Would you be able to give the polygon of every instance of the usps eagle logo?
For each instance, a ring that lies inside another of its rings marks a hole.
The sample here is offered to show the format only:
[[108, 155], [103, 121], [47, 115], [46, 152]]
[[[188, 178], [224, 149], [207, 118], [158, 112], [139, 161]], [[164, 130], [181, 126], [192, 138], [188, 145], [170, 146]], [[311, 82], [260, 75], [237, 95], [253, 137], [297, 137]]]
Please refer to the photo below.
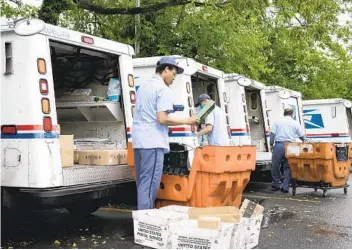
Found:
[[321, 112], [319, 111], [321, 110], [313, 109], [307, 109], [309, 110], [304, 110], [303, 112], [305, 127], [307, 129], [319, 129], [324, 128], [324, 124]]

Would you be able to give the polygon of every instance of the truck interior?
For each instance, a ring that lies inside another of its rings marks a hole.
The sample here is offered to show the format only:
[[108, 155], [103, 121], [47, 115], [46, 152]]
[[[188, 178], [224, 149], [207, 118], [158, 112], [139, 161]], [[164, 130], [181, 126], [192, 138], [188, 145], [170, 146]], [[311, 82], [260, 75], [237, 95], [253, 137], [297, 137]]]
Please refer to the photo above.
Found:
[[118, 55], [115, 55], [79, 47], [73, 45], [60, 43], [55, 41], [50, 41], [51, 61], [53, 74], [55, 93], [55, 100], [57, 112], [58, 123], [60, 127], [62, 135], [74, 135], [75, 143], [78, 149], [86, 150], [97, 149], [126, 149], [126, 132], [122, 102], [118, 100], [109, 101], [107, 98], [108, 85], [111, 78], [116, 78], [120, 79], [119, 70]]
[[248, 117], [251, 135], [252, 145], [256, 145], [257, 151], [262, 152], [267, 152], [268, 150], [266, 140], [265, 127], [262, 107], [262, 103], [261, 99], [260, 90], [248, 87], [245, 88], [246, 101], [248, 109]]
[[211, 98], [216, 104], [216, 105], [220, 106], [220, 103], [218, 90], [217, 83], [217, 79], [197, 72], [191, 77], [193, 95], [193, 99], [195, 103], [197, 102], [198, 98], [201, 94], [208, 94]]
[[[165, 153], [164, 162], [163, 174], [178, 175], [182, 176], [190, 174], [189, 173], [188, 156], [188, 152], [185, 146], [181, 144], [175, 143], [170, 143], [170, 151], [167, 155]], [[191, 77], [193, 97], [194, 103], [190, 103], [190, 106], [194, 106], [197, 102], [198, 98], [201, 94], [208, 94], [215, 103], [220, 107], [220, 103], [217, 85], [217, 79], [208, 76], [197, 72]], [[197, 128], [200, 129], [201, 125]], [[191, 102], [191, 100], [188, 101]]]

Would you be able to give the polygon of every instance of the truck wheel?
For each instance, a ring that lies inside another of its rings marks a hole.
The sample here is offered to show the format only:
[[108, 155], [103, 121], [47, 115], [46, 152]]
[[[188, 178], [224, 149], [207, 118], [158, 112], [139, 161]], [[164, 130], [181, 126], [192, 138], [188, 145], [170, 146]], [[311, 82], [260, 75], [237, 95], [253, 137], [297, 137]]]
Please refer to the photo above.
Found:
[[89, 215], [92, 213], [93, 213], [99, 209], [101, 205], [101, 201], [99, 200], [93, 200], [91, 201], [86, 201], [78, 202], [67, 204], [65, 206], [66, 210], [75, 215], [84, 217]]

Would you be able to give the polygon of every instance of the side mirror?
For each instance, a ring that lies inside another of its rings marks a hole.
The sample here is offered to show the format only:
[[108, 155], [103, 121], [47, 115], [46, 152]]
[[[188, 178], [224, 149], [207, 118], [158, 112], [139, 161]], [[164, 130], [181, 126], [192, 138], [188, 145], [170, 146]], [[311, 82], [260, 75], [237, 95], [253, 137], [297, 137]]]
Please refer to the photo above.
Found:
[[36, 34], [40, 32], [45, 28], [45, 24], [42, 20], [36, 19], [31, 19], [27, 18], [29, 19], [23, 19], [17, 22], [17, 24], [15, 21], [15, 28], [14, 30], [17, 35], [24, 36], [28, 36]]
[[289, 91], [287, 90], [280, 90], [278, 93], [279, 98], [282, 99], [287, 99], [291, 97], [291, 95]]

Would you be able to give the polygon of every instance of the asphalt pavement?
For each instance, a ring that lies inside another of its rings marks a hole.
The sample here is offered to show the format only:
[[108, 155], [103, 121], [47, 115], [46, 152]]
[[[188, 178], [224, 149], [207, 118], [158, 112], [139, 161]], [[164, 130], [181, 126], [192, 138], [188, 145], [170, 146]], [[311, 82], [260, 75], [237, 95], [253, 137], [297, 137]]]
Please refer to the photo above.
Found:
[[[273, 193], [263, 185], [259, 187], [250, 185], [244, 194], [245, 198], [258, 202], [265, 207], [265, 214], [262, 224], [258, 248], [341, 248], [352, 249], [352, 187], [347, 188], [349, 192], [346, 196], [341, 189], [329, 190], [326, 197], [322, 197], [322, 191], [314, 192], [314, 189], [298, 188], [296, 196], [279, 192]], [[47, 248], [51, 249], [66, 248], [100, 248], [143, 248], [134, 244], [133, 231], [133, 223], [131, 212], [135, 205], [132, 201], [132, 204], [116, 206], [106, 206], [87, 218], [81, 218], [71, 215], [63, 209], [55, 210], [35, 211], [16, 213], [2, 213], [1, 226], [1, 248]], [[120, 199], [120, 203], [124, 201]]]

